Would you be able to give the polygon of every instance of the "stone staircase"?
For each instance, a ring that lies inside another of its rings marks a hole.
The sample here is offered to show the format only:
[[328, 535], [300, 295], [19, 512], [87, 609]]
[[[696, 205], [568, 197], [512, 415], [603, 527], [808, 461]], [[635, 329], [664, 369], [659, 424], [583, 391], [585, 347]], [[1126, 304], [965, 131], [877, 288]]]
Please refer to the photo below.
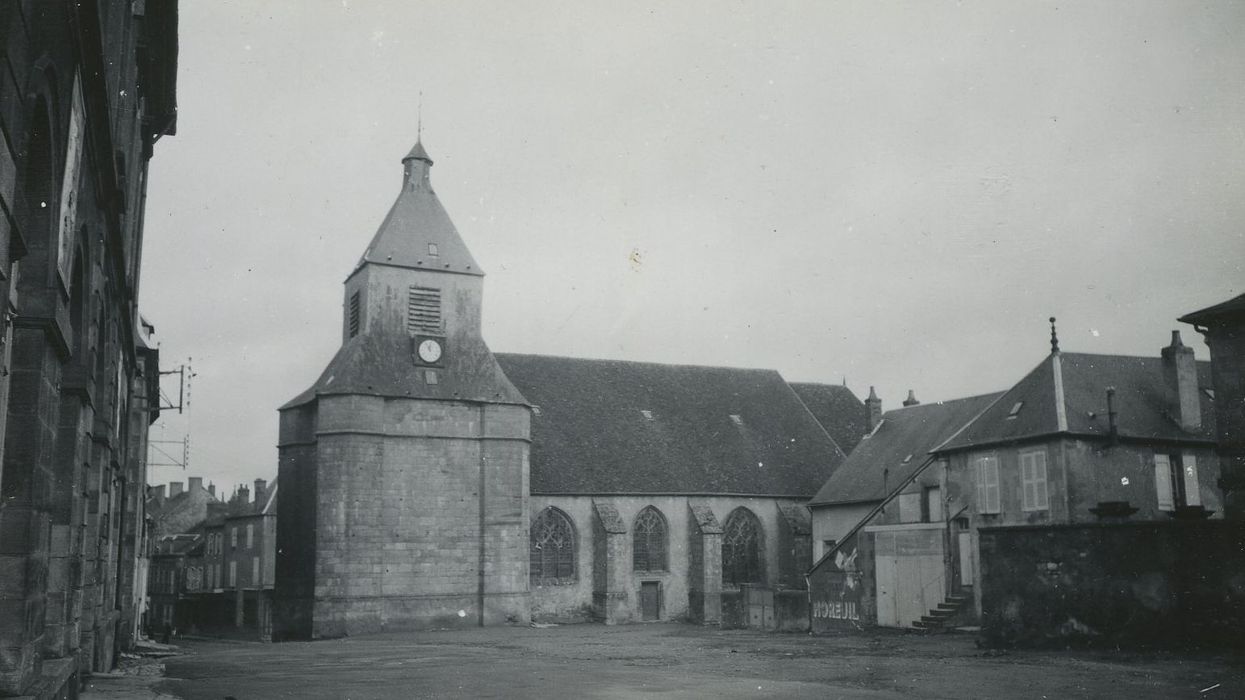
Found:
[[913, 629], [925, 631], [935, 631], [944, 629], [948, 623], [955, 617], [963, 606], [971, 601], [971, 596], [960, 594], [949, 594], [944, 601], [926, 615], [922, 616], [920, 620], [913, 623]]

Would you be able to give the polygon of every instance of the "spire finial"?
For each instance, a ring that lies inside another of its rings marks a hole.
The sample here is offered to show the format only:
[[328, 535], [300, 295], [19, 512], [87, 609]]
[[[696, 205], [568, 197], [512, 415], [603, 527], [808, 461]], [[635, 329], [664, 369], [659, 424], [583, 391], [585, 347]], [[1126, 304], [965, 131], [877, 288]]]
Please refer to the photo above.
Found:
[[420, 90], [417, 111], [417, 143], [422, 142], [422, 90]]
[[1059, 345], [1056, 328], [1056, 318], [1052, 316], [1048, 319], [1051, 325], [1051, 339], [1050, 341], [1052, 354], [1059, 353]]

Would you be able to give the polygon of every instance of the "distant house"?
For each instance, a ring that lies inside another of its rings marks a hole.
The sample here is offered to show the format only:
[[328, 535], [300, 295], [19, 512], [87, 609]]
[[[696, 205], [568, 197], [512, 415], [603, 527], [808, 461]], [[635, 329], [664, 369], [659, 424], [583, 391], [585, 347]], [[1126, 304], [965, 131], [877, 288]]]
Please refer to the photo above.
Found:
[[256, 479], [253, 500], [250, 488], [243, 486], [237, 489], [227, 502], [213, 500], [205, 504], [204, 516], [184, 533], [166, 534], [157, 539], [149, 581], [153, 613], [149, 620], [158, 633], [166, 623], [178, 630], [226, 631], [241, 628], [267, 636], [270, 623], [269, 605], [274, 581], [275, 537], [277, 510], [277, 483]]
[[[1221, 503], [1209, 363], [1197, 361], [1175, 332], [1170, 345], [1154, 358], [1060, 352], [1055, 342], [1051, 354], [1005, 393], [957, 402], [967, 423], [958, 429], [948, 412], [936, 438], [873, 442], [882, 431], [863, 441], [832, 479], [849, 487], [855, 474], [870, 474], [865, 457], [878, 451], [873, 471], [907, 458], [919, 464], [907, 475], [901, 468], [884, 499], [812, 568], [815, 629], [837, 625], [835, 601], [850, 593], [858, 596], [853, 623], [893, 626], [936, 626], [952, 619], [975, 621], [981, 613], [979, 529], [1220, 517]], [[907, 408], [892, 415], [898, 428], [902, 416], [916, 417]], [[923, 454], [914, 453], [922, 442], [929, 445]]]
[[[820, 558], [887, 497], [895, 486], [906, 483], [932, 459], [929, 452], [950, 438], [1001, 395], [990, 394], [981, 396], [929, 404], [911, 403], [907, 406], [881, 414], [865, 437], [808, 504], [812, 517], [815, 557]], [[925, 477], [909, 485], [899, 500], [907, 522], [938, 521], [942, 519], [942, 492], [935, 478]], [[874, 394], [866, 403], [881, 405]]]

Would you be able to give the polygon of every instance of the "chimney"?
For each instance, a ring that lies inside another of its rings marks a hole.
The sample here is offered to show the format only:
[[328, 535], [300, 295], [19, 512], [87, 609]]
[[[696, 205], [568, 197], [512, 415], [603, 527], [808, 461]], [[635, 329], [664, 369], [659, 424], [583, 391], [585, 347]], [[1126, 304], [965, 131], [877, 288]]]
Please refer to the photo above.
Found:
[[179, 495], [183, 492], [183, 482], [169, 482], [169, 498], [175, 497]]
[[876, 394], [874, 386], [870, 386], [870, 390], [869, 395], [864, 403], [867, 409], [867, 416], [866, 435], [872, 432], [882, 420], [882, 401]]
[[165, 499], [165, 484], [158, 485], [149, 487], [150, 495], [155, 502], [162, 505]]
[[254, 496], [256, 505], [262, 505], [266, 497], [266, 481], [263, 479], [255, 479], [254, 482]]
[[244, 485], [240, 485], [237, 491], [237, 499], [239, 503], [250, 503], [250, 491], [248, 487]]
[[902, 403], [903, 407], [908, 407], [918, 405], [921, 403], [914, 395], [914, 391], [910, 389], [907, 397]]
[[207, 488], [209, 495], [215, 498], [216, 494], [216, 490], [213, 482], [209, 484]]
[[1178, 330], [1173, 330], [1170, 345], [1162, 349], [1163, 371], [1173, 417], [1184, 430], [1191, 431], [1201, 429], [1201, 408], [1198, 393], [1198, 383], [1197, 368], [1193, 349], [1184, 345]]
[[188, 480], [188, 485], [187, 490], [193, 494], [194, 493], [202, 489], [202, 477], [190, 477]]

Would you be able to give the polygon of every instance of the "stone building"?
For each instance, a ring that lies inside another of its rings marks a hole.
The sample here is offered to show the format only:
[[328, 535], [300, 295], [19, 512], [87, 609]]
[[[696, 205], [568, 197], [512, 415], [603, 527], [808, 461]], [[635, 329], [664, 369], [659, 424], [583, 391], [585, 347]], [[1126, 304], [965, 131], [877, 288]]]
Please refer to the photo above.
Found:
[[428, 178], [432, 160], [419, 142], [403, 160], [403, 183], [396, 201], [344, 286], [341, 347], [314, 385], [280, 409], [279, 472], [283, 501], [277, 531], [276, 636], [317, 637], [424, 625], [489, 624], [545, 619], [742, 621], [749, 587], [765, 590], [756, 607], [775, 612], [774, 589], [798, 588], [811, 557], [806, 501], [845, 456], [831, 434], [857, 435], [864, 408], [846, 388], [803, 387], [812, 408], [776, 372], [493, 354], [481, 336], [482, 273], [439, 201]]
[[0, 365], [0, 571], [26, 574], [0, 577], [0, 695], [72, 696], [83, 673], [110, 668], [118, 650], [130, 644], [137, 630], [144, 576], [144, 513], [146, 430], [156, 408], [157, 357], [144, 340], [137, 307], [147, 165], [157, 138], [175, 131], [176, 3], [84, 0], [77, 2], [7, 2], [0, 4], [0, 205]]

